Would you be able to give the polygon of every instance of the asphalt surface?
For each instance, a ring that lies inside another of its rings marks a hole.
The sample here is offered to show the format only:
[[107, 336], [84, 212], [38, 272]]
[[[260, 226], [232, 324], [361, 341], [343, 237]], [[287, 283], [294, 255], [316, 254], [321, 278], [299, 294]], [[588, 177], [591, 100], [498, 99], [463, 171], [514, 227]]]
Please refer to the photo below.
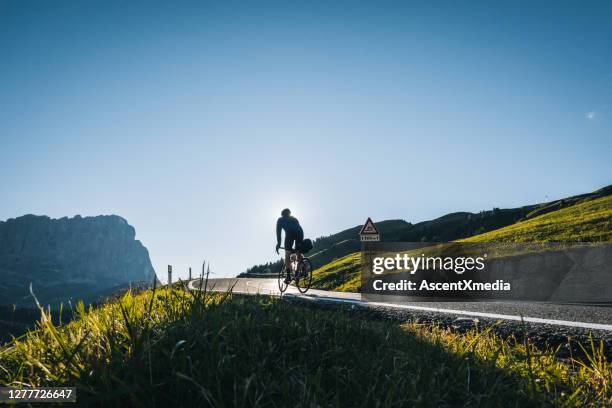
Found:
[[[305, 294], [300, 294], [296, 287], [290, 286], [282, 296], [287, 299], [315, 304], [319, 307], [345, 307], [351, 309], [367, 309], [367, 312], [382, 318], [404, 321], [432, 322], [459, 330], [468, 330], [476, 325], [485, 326], [494, 325], [495, 331], [504, 336], [529, 337], [532, 341], [553, 345], [561, 345], [567, 342], [568, 337], [581, 341], [587, 341], [591, 333], [596, 340], [602, 339], [608, 346], [608, 350], [612, 350], [612, 307], [605, 306], [515, 302], [411, 302], [401, 303], [363, 302], [359, 293], [336, 292], [311, 289]], [[262, 294], [276, 296], [281, 296], [276, 279], [223, 278], [208, 280], [208, 288], [217, 291], [230, 291], [242, 294]], [[192, 289], [199, 289], [200, 279], [189, 282]]]

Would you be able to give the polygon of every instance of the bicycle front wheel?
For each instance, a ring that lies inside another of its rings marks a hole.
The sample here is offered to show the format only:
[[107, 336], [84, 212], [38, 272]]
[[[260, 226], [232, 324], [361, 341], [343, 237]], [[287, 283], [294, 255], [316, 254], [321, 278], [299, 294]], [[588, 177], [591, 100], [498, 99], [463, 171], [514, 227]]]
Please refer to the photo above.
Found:
[[286, 281], [287, 273], [285, 268], [284, 261], [283, 260], [281, 263], [280, 269], [278, 273], [278, 286], [281, 293], [281, 294], [285, 292], [288, 288], [288, 284], [284, 282]]
[[312, 283], [312, 268], [311, 261], [307, 258], [303, 258], [299, 265], [299, 278], [296, 278], [296, 286], [300, 293], [306, 293], [310, 287]]

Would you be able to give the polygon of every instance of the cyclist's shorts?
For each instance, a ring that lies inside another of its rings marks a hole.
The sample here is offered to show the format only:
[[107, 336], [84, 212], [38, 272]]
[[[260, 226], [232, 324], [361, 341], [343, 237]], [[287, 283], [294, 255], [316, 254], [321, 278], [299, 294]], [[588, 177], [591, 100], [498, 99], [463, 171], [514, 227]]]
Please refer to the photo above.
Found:
[[303, 230], [288, 233], [285, 234], [284, 248], [287, 250], [291, 250], [295, 249], [294, 244], [300, 245], [304, 239]]

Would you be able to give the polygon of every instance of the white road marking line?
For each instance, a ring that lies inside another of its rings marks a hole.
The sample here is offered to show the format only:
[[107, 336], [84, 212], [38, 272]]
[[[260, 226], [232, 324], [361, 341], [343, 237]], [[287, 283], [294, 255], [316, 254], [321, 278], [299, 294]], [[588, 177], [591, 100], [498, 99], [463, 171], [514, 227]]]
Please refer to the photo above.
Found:
[[426, 311], [466, 316], [481, 317], [506, 320], [519, 321], [543, 324], [555, 325], [571, 327], [579, 327], [588, 329], [612, 331], [612, 325], [595, 323], [549, 319], [525, 316], [520, 316], [499, 314], [482, 312], [457, 310], [458, 309], [444, 309], [420, 306], [415, 306], [389, 303], [360, 301], [356, 300], [333, 298], [316, 298], [308, 297], [313, 300], [321, 300], [345, 303], [358, 304], [364, 306], [378, 306], [395, 308], [413, 310]]
[[[453, 309], [445, 309], [421, 306], [416, 306], [390, 303], [376, 302], [372, 302], [350, 299], [346, 299], [324, 296], [315, 296], [303, 295], [297, 292], [286, 293], [286, 295], [298, 297], [304, 299], [315, 301], [325, 301], [354, 304], [369, 307], [376, 306], [441, 313], [465, 316], [480, 317], [516, 321], [571, 327], [578, 327], [588, 329], [597, 330], [612, 331], [612, 325], [606, 324], [584, 322], [539, 318], [535, 317], [510, 315]], [[268, 288], [269, 292], [267, 295], [276, 296], [281, 296], [275, 288]], [[257, 285], [259, 294], [263, 289], [262, 287], [268, 283], [262, 283]], [[245, 293], [249, 294], [252, 292], [248, 291], [234, 291], [237, 293]], [[247, 281], [247, 287], [249, 282]]]

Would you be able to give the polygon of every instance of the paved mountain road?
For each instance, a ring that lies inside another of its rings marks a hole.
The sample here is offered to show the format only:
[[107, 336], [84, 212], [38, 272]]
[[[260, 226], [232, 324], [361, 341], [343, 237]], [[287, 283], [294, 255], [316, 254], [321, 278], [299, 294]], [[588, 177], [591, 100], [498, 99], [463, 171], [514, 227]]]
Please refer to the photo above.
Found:
[[[358, 306], [376, 308], [386, 312], [415, 317], [424, 316], [429, 320], [437, 320], [436, 316], [447, 320], [451, 318], [456, 321], [477, 319], [521, 323], [521, 320], [532, 325], [543, 325], [553, 329], [557, 327], [562, 331], [577, 329], [600, 331], [607, 337], [612, 334], [612, 307], [602, 306], [512, 302], [425, 302], [387, 303], [362, 301], [359, 293], [336, 292], [311, 289], [305, 294], [301, 294], [295, 287], [290, 286], [283, 296], [319, 302], [352, 304]], [[209, 279], [208, 287], [215, 291], [227, 291], [231, 289], [234, 293], [249, 294], [261, 294], [281, 296], [276, 279], [228, 278]], [[198, 289], [201, 280], [197, 279], [190, 282], [190, 289]]]

